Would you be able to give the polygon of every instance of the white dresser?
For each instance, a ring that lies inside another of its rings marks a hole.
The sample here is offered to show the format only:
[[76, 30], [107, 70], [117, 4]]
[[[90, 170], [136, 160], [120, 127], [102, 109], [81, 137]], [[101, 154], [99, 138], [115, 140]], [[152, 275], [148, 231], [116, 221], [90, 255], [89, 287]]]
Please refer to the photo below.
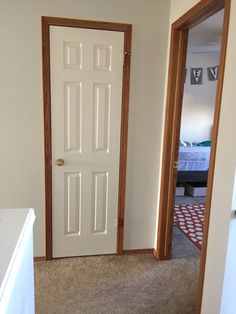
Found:
[[2, 209], [0, 212], [0, 314], [35, 314], [34, 303], [34, 283], [33, 260], [33, 226], [35, 219], [34, 209]]

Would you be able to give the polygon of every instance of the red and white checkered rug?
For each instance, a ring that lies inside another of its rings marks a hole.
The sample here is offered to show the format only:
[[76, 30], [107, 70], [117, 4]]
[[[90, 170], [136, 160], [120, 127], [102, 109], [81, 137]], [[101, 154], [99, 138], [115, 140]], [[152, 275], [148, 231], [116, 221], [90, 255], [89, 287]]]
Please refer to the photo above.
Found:
[[174, 216], [174, 225], [178, 227], [199, 249], [201, 249], [203, 236], [204, 215], [205, 209], [205, 205], [175, 205]]

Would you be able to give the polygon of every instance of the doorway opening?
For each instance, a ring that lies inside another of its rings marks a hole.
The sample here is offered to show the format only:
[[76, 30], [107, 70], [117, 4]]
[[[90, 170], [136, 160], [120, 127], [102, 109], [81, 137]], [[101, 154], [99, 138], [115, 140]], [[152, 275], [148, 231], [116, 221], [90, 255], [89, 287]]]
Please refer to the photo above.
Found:
[[[167, 96], [166, 114], [165, 123], [162, 162], [162, 171], [160, 197], [157, 248], [155, 255], [160, 260], [170, 259], [172, 250], [173, 220], [178, 163], [180, 132], [180, 127], [184, 89], [187, 52], [189, 31], [195, 26], [199, 24], [223, 9], [224, 9], [224, 18], [221, 45], [219, 66], [215, 104], [214, 116], [211, 134], [211, 149], [209, 167], [207, 175], [207, 190], [206, 195], [203, 240], [200, 258], [200, 269], [198, 291], [196, 312], [200, 314], [201, 310], [202, 297], [205, 269], [207, 245], [209, 223], [211, 204], [211, 197], [213, 185], [215, 159], [216, 155], [217, 140], [224, 75], [224, 71], [227, 45], [228, 30], [230, 11], [230, 0], [219, 0], [215, 1], [201, 1], [174, 23], [172, 24], [170, 54]], [[199, 75], [199, 71], [195, 71], [193, 80], [200, 80]]]
[[206, 196], [207, 190], [207, 180], [210, 161], [213, 121], [215, 109], [215, 103], [218, 75], [223, 24], [224, 10], [221, 10], [194, 27], [189, 31], [188, 40], [184, 87], [181, 118], [177, 168], [177, 174], [174, 209], [172, 254], [185, 257], [193, 255], [200, 255], [200, 251], [202, 246]]

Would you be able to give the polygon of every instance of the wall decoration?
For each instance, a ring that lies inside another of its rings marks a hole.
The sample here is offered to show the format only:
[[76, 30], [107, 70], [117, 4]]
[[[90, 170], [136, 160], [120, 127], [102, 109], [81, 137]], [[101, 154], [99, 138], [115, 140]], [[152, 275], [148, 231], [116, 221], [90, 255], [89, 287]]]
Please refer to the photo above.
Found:
[[219, 67], [217, 66], [213, 66], [215, 67], [208, 67], [207, 69], [208, 73], [208, 77], [209, 81], [213, 81], [218, 80], [218, 73]]
[[191, 84], [194, 85], [201, 85], [202, 83], [202, 78], [203, 68], [191, 68]]

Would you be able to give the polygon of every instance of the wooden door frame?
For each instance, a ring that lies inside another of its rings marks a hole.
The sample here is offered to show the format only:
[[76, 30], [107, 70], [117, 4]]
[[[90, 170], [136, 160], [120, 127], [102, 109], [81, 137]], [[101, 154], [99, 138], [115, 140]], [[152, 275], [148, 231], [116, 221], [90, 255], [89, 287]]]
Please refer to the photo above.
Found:
[[213, 185], [215, 161], [221, 104], [224, 76], [224, 72], [226, 56], [231, 0], [202, 0], [185, 14], [172, 24], [171, 35], [170, 53], [168, 79], [167, 98], [163, 146], [161, 183], [160, 196], [157, 248], [154, 255], [160, 260], [171, 259], [172, 234], [173, 230], [173, 215], [174, 207], [170, 201], [172, 196], [175, 191], [176, 180], [174, 180], [174, 163], [178, 155], [179, 127], [181, 116], [184, 85], [184, 76], [187, 50], [188, 30], [224, 8], [224, 18], [220, 58], [219, 72], [216, 96], [214, 118], [212, 136], [212, 143], [208, 179], [203, 243], [201, 253], [198, 293], [198, 297], [196, 309], [196, 313], [201, 313], [202, 296], [205, 272], [207, 245], [211, 205], [211, 200]]
[[120, 144], [119, 171], [118, 205], [117, 250], [117, 255], [123, 255], [124, 223], [125, 201], [126, 179], [127, 149], [128, 141], [128, 123], [129, 101], [130, 77], [131, 49], [132, 25], [130, 24], [117, 23], [82, 20], [42, 16], [42, 50], [43, 72], [43, 90], [44, 112], [44, 139], [45, 161], [45, 222], [46, 244], [46, 260], [52, 260], [52, 150], [51, 143], [52, 139], [51, 122], [51, 93], [50, 70], [50, 26], [57, 26], [72, 27], [123, 32], [124, 34], [124, 62], [123, 71], [122, 94], [121, 121]]

